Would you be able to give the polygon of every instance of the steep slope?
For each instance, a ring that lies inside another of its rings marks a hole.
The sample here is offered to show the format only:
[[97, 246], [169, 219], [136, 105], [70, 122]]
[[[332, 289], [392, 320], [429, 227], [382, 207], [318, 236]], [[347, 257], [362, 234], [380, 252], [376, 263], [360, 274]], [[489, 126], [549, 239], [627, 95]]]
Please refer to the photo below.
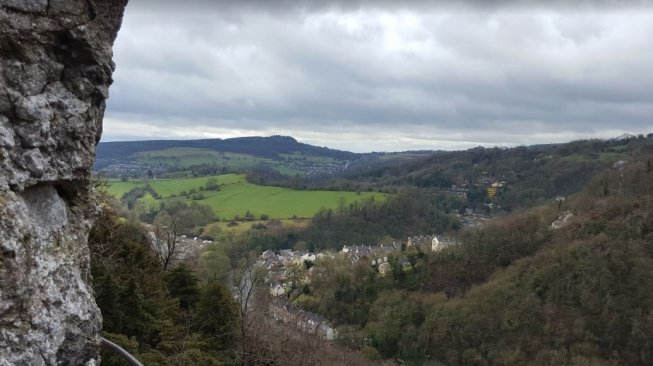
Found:
[[[513, 215], [462, 236], [460, 244], [431, 255], [420, 292], [391, 292], [380, 296], [370, 311], [371, 316], [367, 325], [372, 344], [386, 357], [397, 356], [420, 365], [427, 357], [453, 365], [650, 365], [653, 360], [653, 202], [653, 170], [650, 157], [642, 157], [636, 161], [598, 174], [584, 190], [559, 206], [553, 203]], [[552, 225], [560, 215], [569, 218]]]
[[102, 120], [113, 68], [111, 47], [120, 25], [126, 0], [47, 1], [1, 0], [0, 5], [0, 304], [0, 365], [94, 365], [97, 358], [101, 316], [93, 298], [89, 282], [89, 254], [87, 239], [95, 208], [90, 202], [90, 176], [96, 144], [100, 137]]

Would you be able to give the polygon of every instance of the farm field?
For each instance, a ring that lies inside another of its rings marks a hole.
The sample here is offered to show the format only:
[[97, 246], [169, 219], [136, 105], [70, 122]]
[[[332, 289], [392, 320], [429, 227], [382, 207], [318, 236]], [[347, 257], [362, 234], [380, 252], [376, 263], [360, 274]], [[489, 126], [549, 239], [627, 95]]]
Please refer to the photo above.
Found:
[[[293, 190], [286, 188], [255, 185], [247, 182], [243, 174], [227, 174], [218, 176], [176, 179], [158, 179], [149, 181], [149, 185], [160, 195], [161, 199], [157, 200], [148, 194], [139, 200], [147, 206], [156, 205], [161, 201], [180, 200], [189, 203], [195, 202], [210, 205], [220, 219], [232, 219], [238, 216], [244, 216], [248, 211], [257, 218], [264, 214], [273, 219], [310, 218], [321, 208], [336, 208], [341, 201], [349, 203], [373, 197], [377, 200], [385, 200], [386, 194], [376, 192], [314, 191]], [[129, 181], [125, 182], [114, 180], [108, 181], [107, 192], [118, 198], [131, 189], [148, 184], [144, 181]], [[203, 191], [199, 190], [212, 178], [217, 179], [220, 191]], [[203, 195], [202, 199], [193, 200], [189, 193], [192, 190]], [[188, 195], [180, 195], [184, 191]]]

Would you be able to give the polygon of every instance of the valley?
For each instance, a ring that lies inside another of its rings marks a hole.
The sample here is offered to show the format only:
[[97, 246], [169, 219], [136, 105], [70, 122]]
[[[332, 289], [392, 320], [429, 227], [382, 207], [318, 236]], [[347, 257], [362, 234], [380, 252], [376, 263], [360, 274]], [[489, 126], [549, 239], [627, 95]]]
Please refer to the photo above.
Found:
[[[650, 252], [653, 137], [636, 136], [625, 139], [576, 141], [565, 144], [508, 148], [477, 148], [456, 152], [413, 152], [363, 155], [350, 161], [345, 171], [317, 176], [286, 174], [255, 166], [253, 155], [193, 150], [189, 147], [136, 152], [134, 156], [149, 164], [187, 164], [177, 172], [150, 174], [141, 169], [135, 177], [99, 178], [99, 187], [106, 191], [107, 207], [117, 207], [95, 230], [118, 230], [111, 240], [131, 248], [124, 255], [139, 257], [136, 247], [148, 246], [156, 259], [144, 266], [165, 281], [170, 297], [199, 315], [200, 303], [213, 284], [221, 285], [219, 304], [229, 295], [236, 300], [221, 326], [233, 328], [241, 341], [235, 359], [253, 354], [258, 359], [281, 360], [290, 364], [319, 363], [315, 355], [334, 361], [346, 354], [350, 362], [362, 365], [401, 363], [415, 366], [437, 361], [447, 364], [565, 364], [572, 359], [585, 364], [645, 364], [650, 343], [627, 329], [650, 326], [650, 298], [645, 294], [653, 283], [645, 279], [653, 267]], [[240, 161], [239, 173], [202, 174], [201, 164], [224, 164], [227, 160]], [[97, 278], [145, 281], [132, 266], [119, 273], [108, 267]], [[274, 334], [294, 351], [277, 353], [269, 335]], [[121, 334], [135, 332], [112, 327], [108, 334], [119, 342]], [[629, 318], [616, 318], [612, 295]], [[615, 331], [629, 341], [614, 343], [610, 334]], [[164, 330], [142, 314], [143, 321], [156, 331]], [[96, 285], [100, 294], [111, 289], [101, 281]], [[576, 327], [581, 332], [573, 336], [562, 331]], [[102, 244], [106, 236], [98, 235], [96, 240]], [[330, 161], [323, 157], [312, 161]]]
[[54, 365], [241, 366], [653, 366], [653, 130], [653, 77], [653, 4], [645, 1], [522, 2], [328, 1], [46, 1], [0, 0], [0, 343], [0, 366]]

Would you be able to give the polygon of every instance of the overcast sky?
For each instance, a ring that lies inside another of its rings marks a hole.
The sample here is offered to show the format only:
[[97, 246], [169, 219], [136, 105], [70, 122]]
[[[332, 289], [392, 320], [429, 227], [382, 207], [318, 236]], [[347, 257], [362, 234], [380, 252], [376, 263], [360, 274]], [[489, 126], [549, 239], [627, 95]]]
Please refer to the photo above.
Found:
[[544, 8], [489, 0], [478, 4], [453, 2], [431, 7], [423, 1], [403, 2], [401, 6], [381, 1], [351, 1], [321, 5], [316, 1], [243, 1], [203, 3], [188, 1], [181, 5], [161, 5], [162, 1], [132, 0], [127, 8], [124, 21], [114, 47], [115, 72], [104, 123], [103, 141], [167, 138], [180, 139], [282, 134], [292, 136], [303, 142], [358, 152], [418, 149], [458, 149], [476, 146], [504, 146], [567, 141], [581, 138], [618, 136], [624, 133], [653, 133], [653, 7], [647, 3], [589, 2], [571, 8], [564, 1]]

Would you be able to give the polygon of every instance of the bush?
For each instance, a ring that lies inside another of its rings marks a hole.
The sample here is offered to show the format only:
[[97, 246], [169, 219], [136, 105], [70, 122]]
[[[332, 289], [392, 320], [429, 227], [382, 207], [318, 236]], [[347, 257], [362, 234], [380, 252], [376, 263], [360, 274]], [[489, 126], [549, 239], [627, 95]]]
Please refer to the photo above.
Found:
[[267, 226], [265, 224], [261, 223], [255, 223], [252, 225], [252, 229], [259, 230], [263, 230], [267, 229]]
[[247, 221], [253, 221], [255, 220], [255, 216], [249, 211], [247, 211], [244, 216], [244, 219]]
[[373, 361], [377, 362], [382, 360], [382, 356], [376, 348], [369, 346], [364, 346], [361, 350], [361, 352], [365, 357], [371, 361]]

